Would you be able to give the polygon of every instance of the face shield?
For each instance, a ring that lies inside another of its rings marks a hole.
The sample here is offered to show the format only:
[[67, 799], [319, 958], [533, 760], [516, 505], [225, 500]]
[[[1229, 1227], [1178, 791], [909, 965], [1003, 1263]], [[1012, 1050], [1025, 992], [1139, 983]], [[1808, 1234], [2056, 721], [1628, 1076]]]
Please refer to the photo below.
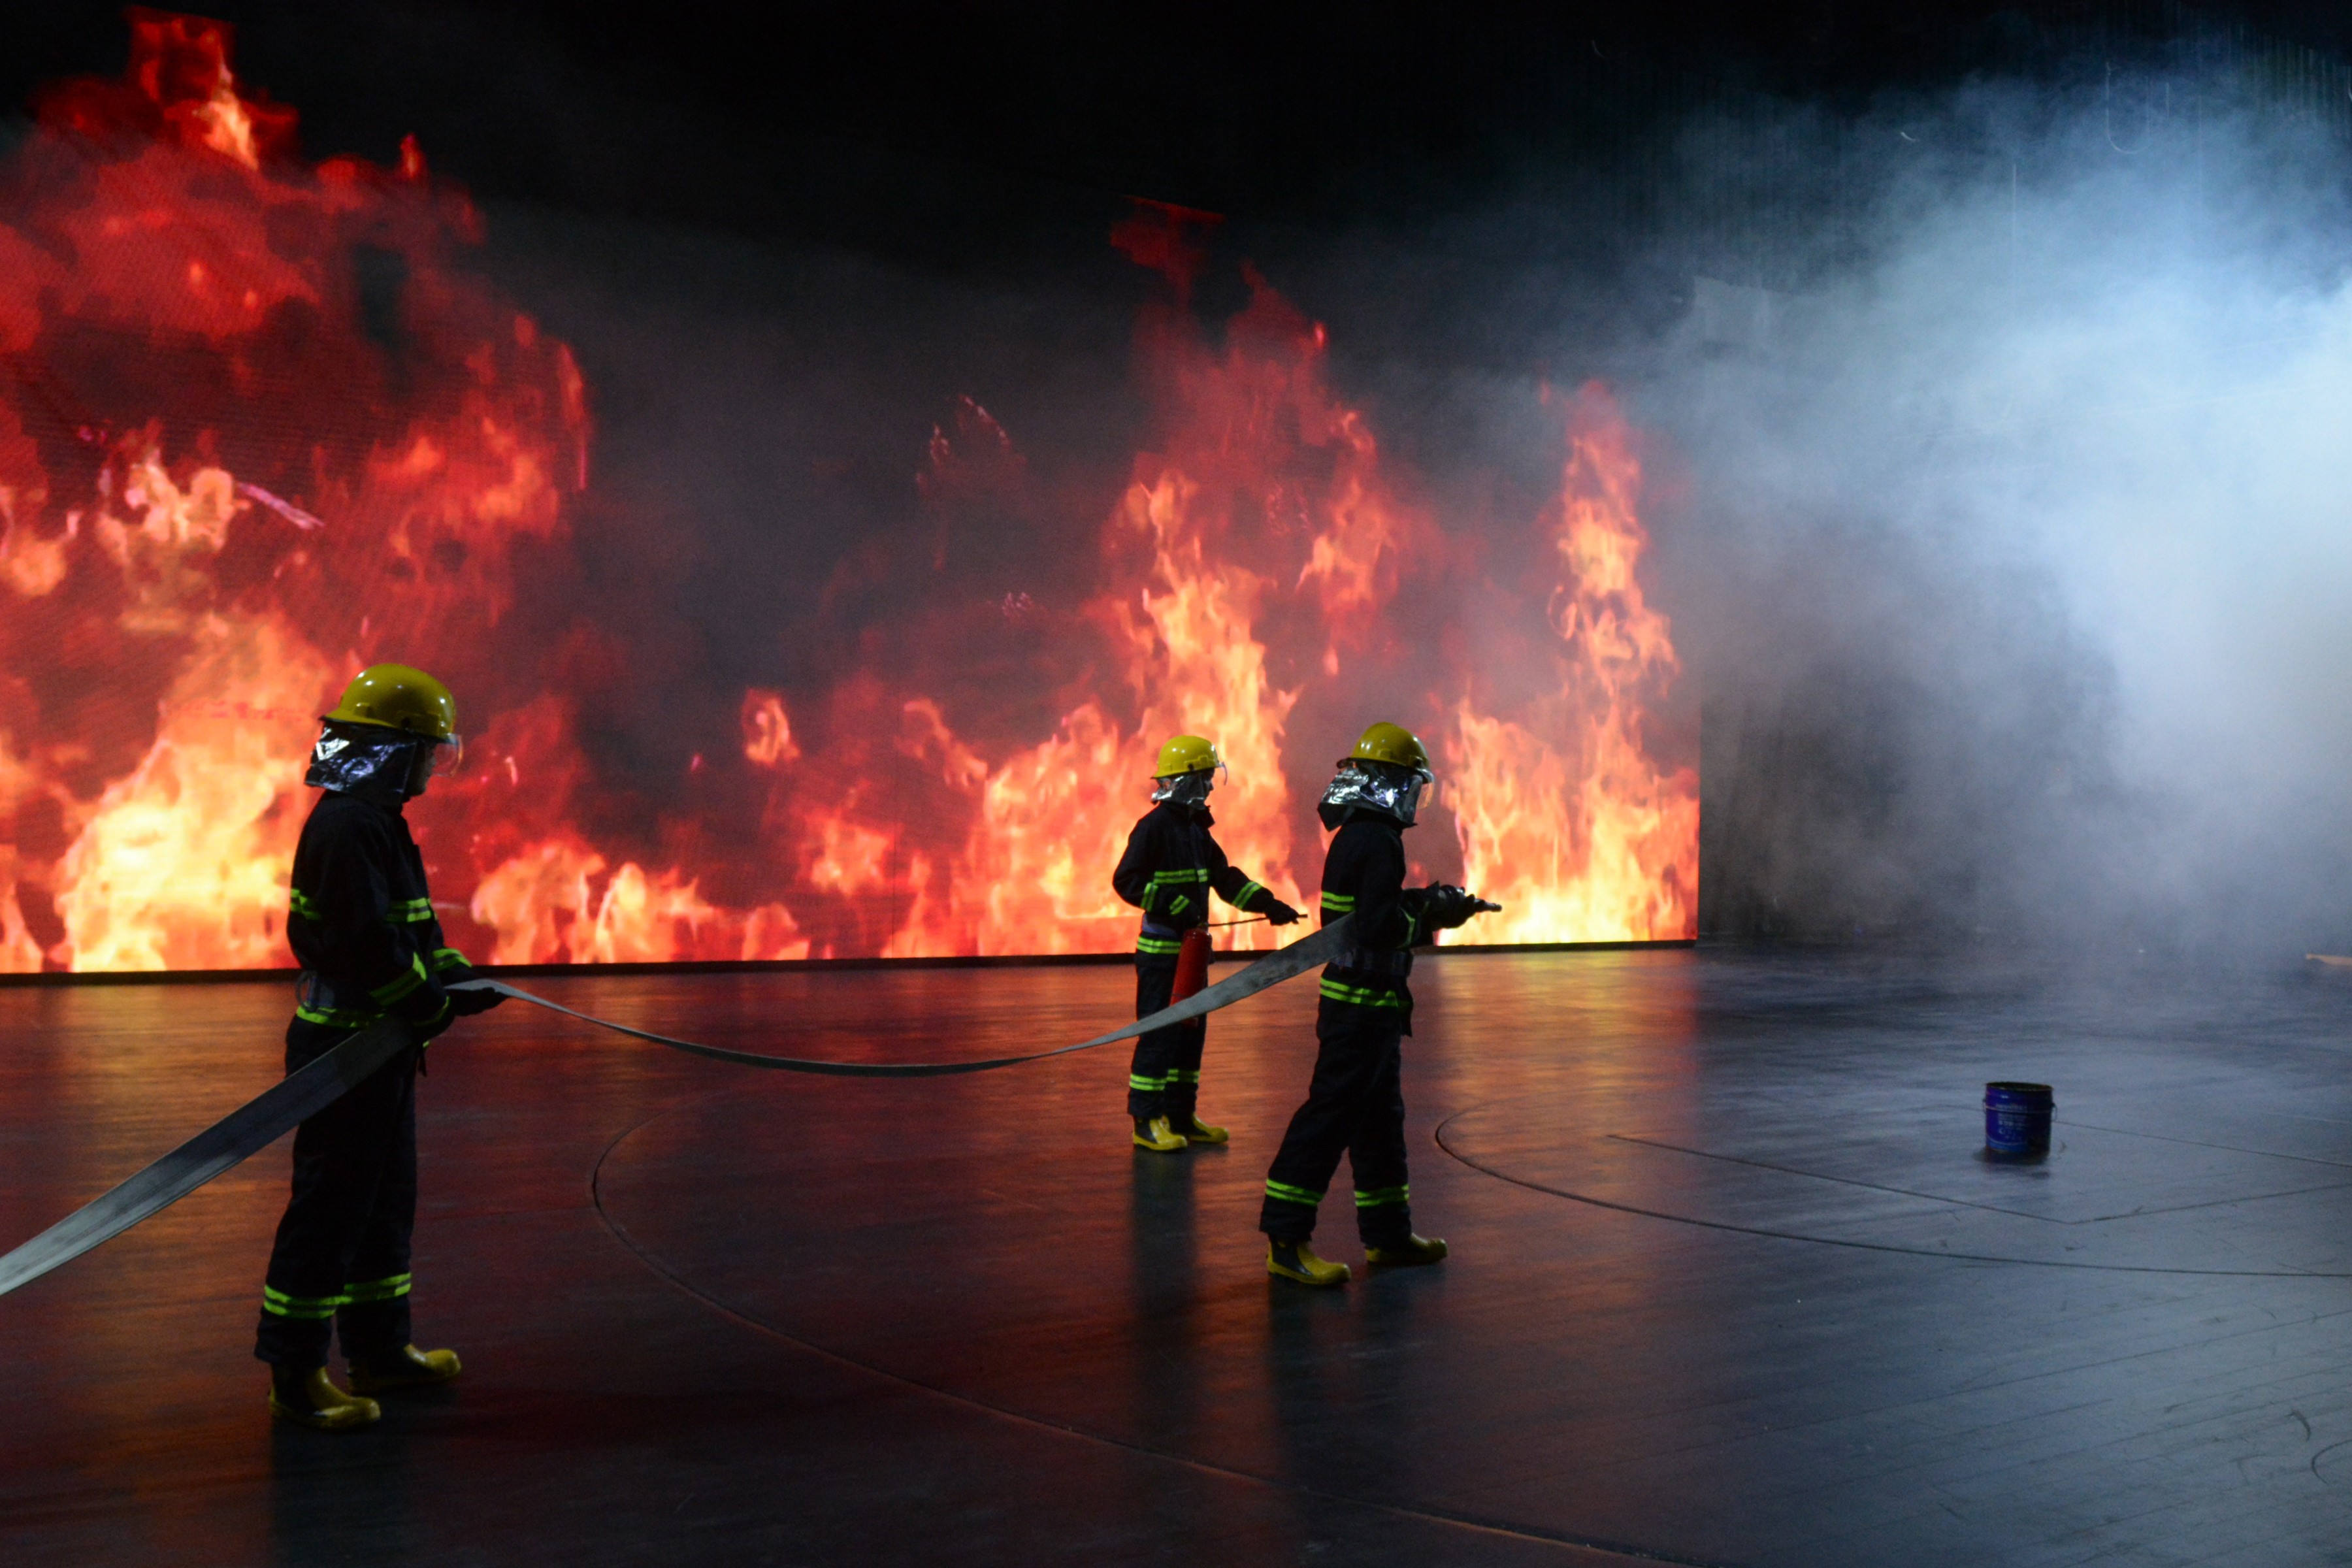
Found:
[[1434, 782], [1433, 773], [1425, 768], [1409, 768], [1382, 763], [1350, 760], [1342, 764], [1319, 804], [1328, 817], [1351, 807], [1361, 807], [1391, 816], [1405, 826], [1412, 826], [1424, 793]]
[[464, 753], [462, 738], [453, 733], [446, 742], [418, 738], [405, 793], [409, 799], [425, 795], [431, 780], [451, 777], [462, 769]]
[[1225, 780], [1226, 766], [1221, 762], [1211, 768], [1201, 769], [1156, 780], [1151, 798], [1156, 803], [1171, 803], [1187, 806], [1197, 806], [1204, 804], [1215, 784]]

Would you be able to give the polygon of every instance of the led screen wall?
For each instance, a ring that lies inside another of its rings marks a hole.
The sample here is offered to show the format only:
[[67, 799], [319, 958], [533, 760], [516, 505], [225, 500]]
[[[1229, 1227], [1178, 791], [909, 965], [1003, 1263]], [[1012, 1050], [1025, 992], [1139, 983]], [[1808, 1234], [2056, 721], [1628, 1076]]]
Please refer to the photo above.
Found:
[[[394, 167], [299, 155], [292, 111], [242, 90], [208, 24], [139, 19], [126, 79], [60, 85], [7, 161], [0, 296], [0, 971], [281, 967], [286, 888], [316, 717], [364, 663], [415, 662], [457, 689], [469, 764], [410, 807], [448, 931], [478, 961], [581, 963], [1112, 952], [1132, 944], [1134, 918], [1108, 883], [1164, 734], [1212, 735], [1231, 761], [1217, 829], [1233, 859], [1292, 902], [1310, 903], [1322, 843], [1311, 809], [1335, 760], [1371, 719], [1403, 721], [1428, 741], [1442, 784], [1413, 841], [1418, 872], [1463, 880], [1507, 908], [1466, 933], [1484, 942], [1684, 938], [1695, 930], [1698, 805], [1689, 749], [1662, 740], [1678, 672], [1669, 621], [1643, 596], [1643, 446], [1602, 387], [1555, 388], [1527, 399], [1541, 480], [1465, 507], [1391, 453], [1396, 433], [1335, 385], [1328, 333], [1266, 279], [1212, 256], [1213, 218], [1142, 203], [1105, 209], [1100, 257], [1130, 288], [1125, 397], [1087, 412], [1118, 466], [1084, 484], [993, 397], [882, 316], [835, 325], [855, 345], [822, 373], [917, 388], [930, 428], [877, 436], [887, 457], [853, 473], [819, 451], [788, 458], [799, 484], [858, 483], [877, 523], [796, 525], [799, 490], [731, 503], [757, 527], [800, 528], [788, 552], [736, 547], [686, 466], [605, 457], [672, 413], [602, 405], [594, 363], [478, 261], [490, 220], [409, 147]], [[827, 399], [813, 369], [803, 407], [711, 393], [719, 440], [785, 449]], [[1055, 324], [1023, 316], [1000, 328], [1050, 358]], [[660, 325], [628, 318], [639, 356], [662, 353]], [[1193, 302], [1204, 268], [1227, 280], [1223, 304]]]

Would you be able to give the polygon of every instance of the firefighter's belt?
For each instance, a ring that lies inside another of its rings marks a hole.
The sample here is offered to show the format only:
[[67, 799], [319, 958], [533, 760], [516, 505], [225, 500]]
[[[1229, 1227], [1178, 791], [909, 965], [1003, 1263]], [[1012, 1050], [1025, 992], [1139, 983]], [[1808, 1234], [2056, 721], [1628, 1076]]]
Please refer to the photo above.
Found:
[[[238, 1110], [0, 1259], [0, 1295], [5, 1295], [142, 1222], [260, 1151], [415, 1044], [409, 1026], [389, 1019], [353, 1034]], [[1344, 919], [1155, 1014], [1081, 1043], [1011, 1057], [969, 1061], [885, 1064], [792, 1058], [679, 1040], [580, 1013], [490, 979], [462, 982], [450, 989], [488, 989], [604, 1028], [698, 1056], [739, 1065], [810, 1074], [887, 1078], [938, 1077], [992, 1070], [1082, 1051], [1201, 1016], [1327, 963], [1348, 943]]]

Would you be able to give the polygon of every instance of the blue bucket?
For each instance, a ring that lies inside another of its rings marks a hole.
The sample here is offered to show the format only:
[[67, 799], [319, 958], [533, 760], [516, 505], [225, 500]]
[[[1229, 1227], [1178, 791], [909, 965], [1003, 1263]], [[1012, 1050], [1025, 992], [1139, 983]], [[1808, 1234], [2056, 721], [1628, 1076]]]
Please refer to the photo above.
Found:
[[2047, 1153], [2050, 1147], [2053, 1104], [2053, 1090], [2049, 1085], [2000, 1081], [1987, 1083], [1984, 1102], [1987, 1152], [1998, 1156], [2015, 1157]]

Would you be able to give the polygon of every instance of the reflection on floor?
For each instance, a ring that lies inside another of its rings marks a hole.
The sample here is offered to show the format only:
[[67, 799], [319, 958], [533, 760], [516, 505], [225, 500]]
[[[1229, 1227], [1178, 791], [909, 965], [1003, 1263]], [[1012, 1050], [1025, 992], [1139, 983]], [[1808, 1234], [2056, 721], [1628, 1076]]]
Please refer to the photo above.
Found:
[[[422, 1104], [425, 1194], [415, 1273], [420, 1336], [466, 1353], [459, 1384], [390, 1403], [381, 1427], [342, 1438], [269, 1427], [248, 1345], [261, 1265], [286, 1179], [282, 1146], [133, 1234], [0, 1303], [0, 1553], [9, 1563], [2309, 1563], [2352, 1559], [2352, 986], [2263, 976], [2069, 975], [1916, 959], [1678, 952], [1448, 956], [1424, 967], [1408, 1064], [1416, 1216], [1454, 1258], [1322, 1296], [1267, 1281], [1253, 1225], [1263, 1171], [1311, 1060], [1312, 986], [1296, 984], [1213, 1020], [1203, 1103], [1234, 1144], [1162, 1158], [1127, 1145], [1119, 1048], [971, 1079], [878, 1083], [759, 1074], [678, 1057], [509, 1005], [437, 1043]], [[0, 990], [0, 1242], [13, 1245], [270, 1080], [286, 988], [242, 986]], [[543, 981], [567, 1004], [713, 1043], [798, 1056], [991, 1056], [1092, 1034], [1132, 994], [1123, 971], [1087, 968]], [[1992, 1078], [2054, 1083], [2058, 1147], [2038, 1166], [1985, 1163], [1977, 1100]], [[1319, 1241], [1359, 1263], [1343, 1172]]]

